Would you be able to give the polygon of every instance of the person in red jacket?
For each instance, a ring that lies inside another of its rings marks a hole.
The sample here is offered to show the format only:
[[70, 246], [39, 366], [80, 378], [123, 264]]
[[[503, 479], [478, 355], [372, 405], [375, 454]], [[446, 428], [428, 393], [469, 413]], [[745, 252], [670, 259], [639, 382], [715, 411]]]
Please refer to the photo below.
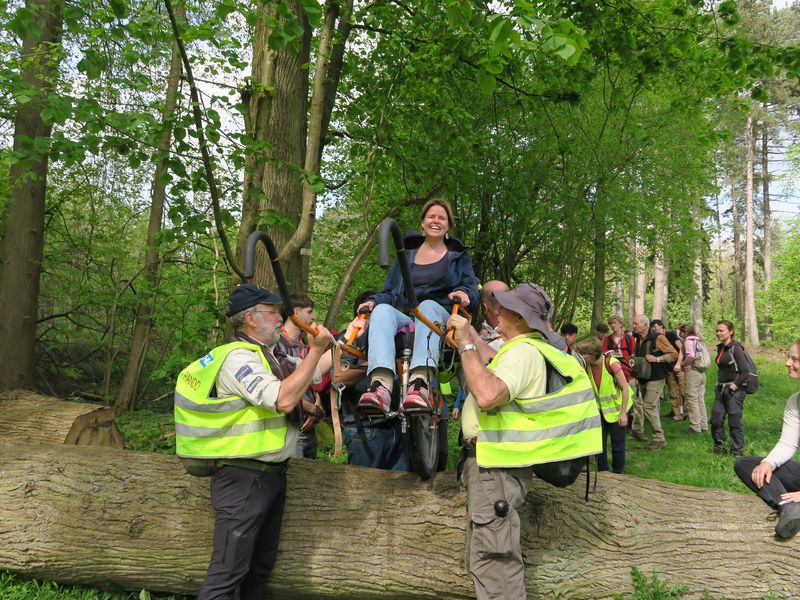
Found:
[[608, 323], [612, 330], [611, 334], [604, 337], [602, 349], [603, 353], [610, 352], [621, 363], [625, 377], [629, 384], [636, 385], [636, 381], [631, 372], [631, 368], [628, 363], [628, 358], [635, 353], [636, 343], [634, 336], [626, 332], [623, 317], [616, 315], [612, 315], [609, 320]]

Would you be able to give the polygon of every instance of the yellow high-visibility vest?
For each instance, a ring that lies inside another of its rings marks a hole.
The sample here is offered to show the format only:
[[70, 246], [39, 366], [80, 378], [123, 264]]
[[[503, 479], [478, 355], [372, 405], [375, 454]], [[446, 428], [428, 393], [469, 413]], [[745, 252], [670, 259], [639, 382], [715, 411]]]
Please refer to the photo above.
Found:
[[[594, 377], [591, 372], [591, 368], [587, 363], [587, 373], [595, 393], [600, 412], [606, 422], [611, 423], [617, 422], [621, 414], [622, 402], [622, 391], [616, 386], [615, 377], [607, 370], [605, 362], [605, 356], [601, 356], [601, 366], [602, 372], [601, 383], [598, 389]], [[629, 396], [627, 411], [631, 409], [633, 402], [633, 390], [629, 387]], [[610, 357], [609, 365], [620, 362], [614, 357]]]
[[558, 390], [535, 398], [516, 398], [502, 406], [480, 412], [476, 457], [477, 463], [483, 467], [520, 467], [570, 459], [596, 454], [602, 451], [601, 419], [590, 379], [579, 361], [530, 334], [515, 339], [503, 345], [488, 367], [490, 371], [494, 370], [505, 352], [516, 345], [525, 343], [534, 346], [543, 356], [549, 369], [554, 369], [569, 382]]
[[243, 458], [278, 451], [285, 446], [288, 422], [284, 414], [270, 408], [255, 405], [238, 396], [222, 398], [209, 397], [222, 364], [231, 351], [242, 348], [255, 352], [266, 369], [271, 370], [262, 351], [257, 345], [243, 342], [233, 342], [213, 349], [210, 353], [189, 365], [179, 374], [174, 397], [174, 413], [176, 428], [176, 454], [181, 457], [194, 458]]

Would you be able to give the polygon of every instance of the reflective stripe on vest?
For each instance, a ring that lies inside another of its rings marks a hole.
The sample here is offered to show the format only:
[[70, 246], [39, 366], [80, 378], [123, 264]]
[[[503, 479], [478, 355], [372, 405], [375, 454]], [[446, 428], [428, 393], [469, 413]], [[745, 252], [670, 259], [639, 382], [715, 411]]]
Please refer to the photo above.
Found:
[[270, 408], [255, 405], [237, 396], [222, 398], [209, 397], [221, 367], [230, 352], [237, 349], [244, 349], [255, 352], [266, 369], [271, 370], [262, 351], [257, 345], [243, 342], [234, 342], [213, 349], [210, 353], [185, 368], [179, 375], [174, 396], [174, 411], [176, 426], [176, 454], [183, 457], [202, 458], [238, 458], [255, 456], [269, 452], [276, 452], [284, 447], [288, 423], [285, 415]]
[[520, 467], [581, 457], [602, 452], [601, 419], [590, 379], [577, 360], [530, 334], [517, 338], [503, 345], [488, 367], [493, 372], [502, 355], [516, 345], [526, 343], [536, 348], [543, 356], [547, 364], [569, 381], [561, 390], [533, 398], [517, 398], [502, 406], [480, 413], [476, 460], [481, 467]]
[[[601, 354], [601, 367], [602, 371], [600, 389], [596, 386], [594, 375], [590, 372], [591, 367], [587, 365], [587, 373], [595, 393], [600, 412], [606, 422], [612, 423], [618, 421], [621, 413], [622, 401], [622, 395], [620, 389], [617, 387], [615, 377], [607, 370], [605, 362], [605, 356]], [[614, 357], [609, 357], [609, 365], [620, 362]], [[629, 387], [629, 403], [626, 409], [630, 409], [632, 400], [632, 395]]]

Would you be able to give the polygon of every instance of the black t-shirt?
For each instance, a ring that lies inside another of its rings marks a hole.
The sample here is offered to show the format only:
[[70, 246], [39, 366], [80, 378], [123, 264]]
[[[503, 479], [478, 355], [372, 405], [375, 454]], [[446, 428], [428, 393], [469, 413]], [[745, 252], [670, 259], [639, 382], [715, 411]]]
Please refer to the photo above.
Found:
[[419, 290], [428, 286], [445, 278], [449, 267], [449, 254], [446, 253], [442, 258], [434, 263], [422, 265], [414, 264], [411, 265], [411, 274], [415, 290]]

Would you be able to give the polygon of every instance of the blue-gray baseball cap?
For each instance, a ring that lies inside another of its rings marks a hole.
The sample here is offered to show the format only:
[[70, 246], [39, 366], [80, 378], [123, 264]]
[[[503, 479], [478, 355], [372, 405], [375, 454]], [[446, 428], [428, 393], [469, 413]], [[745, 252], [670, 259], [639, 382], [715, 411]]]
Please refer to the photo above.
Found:
[[254, 284], [241, 284], [232, 292], [229, 298], [226, 314], [229, 317], [242, 311], [258, 304], [281, 304], [282, 300], [280, 296], [266, 289]]

